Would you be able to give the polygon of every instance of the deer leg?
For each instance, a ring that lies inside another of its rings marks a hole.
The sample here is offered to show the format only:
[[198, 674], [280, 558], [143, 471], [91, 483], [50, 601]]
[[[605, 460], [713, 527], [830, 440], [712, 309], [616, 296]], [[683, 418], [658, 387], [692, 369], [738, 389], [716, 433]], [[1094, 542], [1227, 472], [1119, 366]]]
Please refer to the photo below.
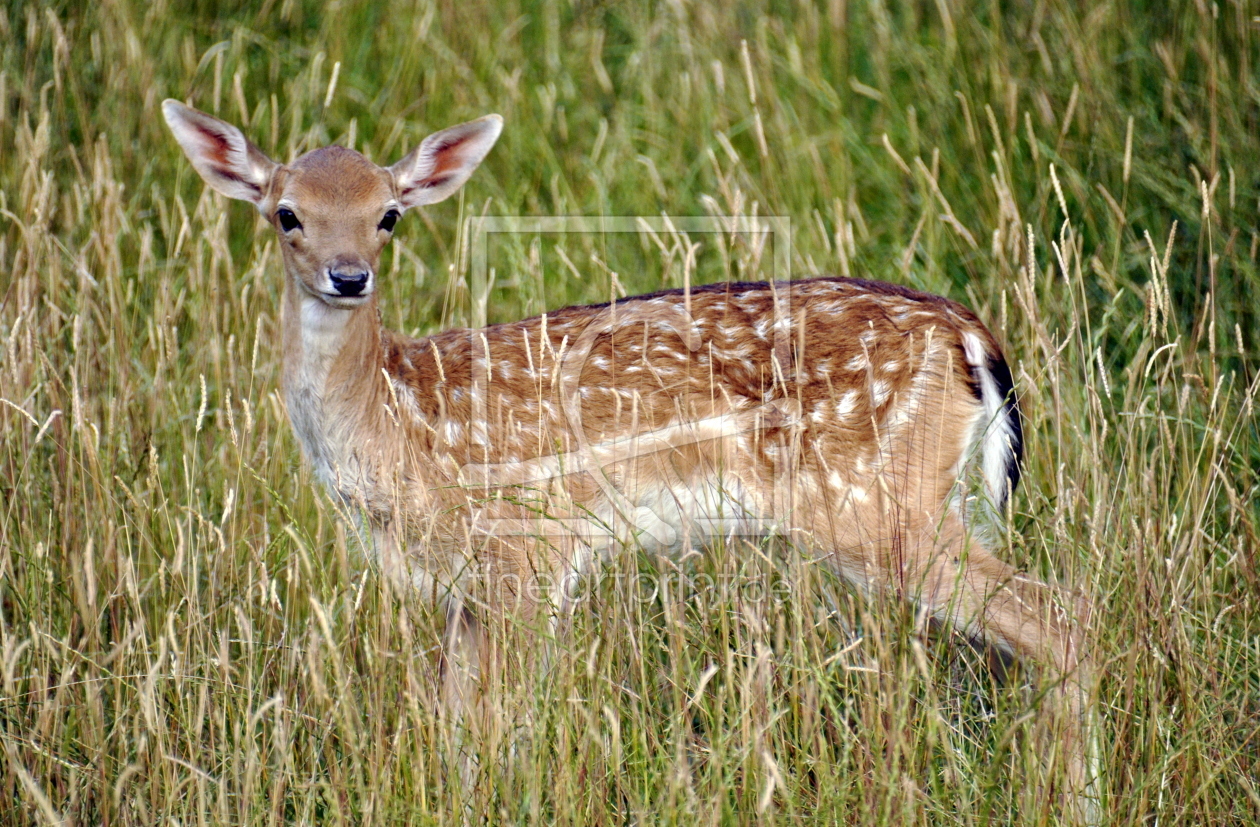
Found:
[[462, 720], [473, 737], [486, 744], [496, 741], [505, 726], [511, 726], [516, 715], [513, 708], [524, 699], [512, 697], [522, 683], [518, 678], [531, 672], [543, 656], [539, 632], [546, 628], [554, 629], [561, 614], [568, 610], [563, 595], [572, 592], [572, 568], [541, 541], [530, 537], [500, 537], [491, 539], [482, 550], [486, 563], [476, 581], [468, 584], [473, 591], [449, 602], [442, 661], [442, 701], [455, 720]]
[[476, 704], [481, 678], [485, 671], [483, 661], [490, 651], [486, 628], [462, 600], [452, 598], [447, 607], [447, 622], [441, 657], [442, 698], [444, 707], [456, 718], [460, 717], [466, 709]]
[[1025, 662], [1038, 665], [1059, 684], [1053, 695], [1060, 755], [1065, 764], [1074, 813], [1086, 824], [1095, 820], [1094, 761], [1088, 742], [1086, 719], [1089, 688], [1089, 665], [1080, 624], [1085, 620], [1085, 610], [1061, 591], [1025, 576], [992, 555], [978, 538], [970, 537], [958, 517], [949, 514], [934, 529], [920, 531], [910, 543], [899, 576], [905, 595], [926, 608], [934, 618]]

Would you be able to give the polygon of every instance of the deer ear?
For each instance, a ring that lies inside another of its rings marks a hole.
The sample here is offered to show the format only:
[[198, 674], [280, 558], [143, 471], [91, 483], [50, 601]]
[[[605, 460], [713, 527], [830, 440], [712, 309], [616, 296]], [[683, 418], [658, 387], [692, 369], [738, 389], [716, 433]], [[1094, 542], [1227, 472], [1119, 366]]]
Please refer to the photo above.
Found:
[[168, 98], [162, 105], [163, 114], [169, 127], [194, 167], [209, 186], [223, 195], [261, 206], [272, 175], [278, 165], [250, 143], [238, 129], [230, 124], [186, 106]]
[[435, 133], [425, 139], [420, 146], [389, 168], [397, 189], [399, 200], [404, 209], [439, 202], [454, 193], [468, 179], [488, 153], [501, 133], [503, 121], [501, 116], [494, 114]]

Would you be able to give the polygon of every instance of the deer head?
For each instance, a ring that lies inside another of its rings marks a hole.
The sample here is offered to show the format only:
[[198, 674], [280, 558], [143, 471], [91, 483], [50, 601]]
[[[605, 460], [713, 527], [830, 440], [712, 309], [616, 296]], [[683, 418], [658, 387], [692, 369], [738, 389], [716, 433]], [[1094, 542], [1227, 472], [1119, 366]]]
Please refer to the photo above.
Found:
[[274, 162], [244, 137], [239, 128], [170, 99], [161, 105], [165, 119], [193, 166], [210, 187], [228, 197], [251, 202], [274, 227], [280, 240], [286, 270], [303, 295], [334, 309], [352, 309], [368, 302], [374, 291], [380, 255], [402, 213], [411, 208], [440, 202], [459, 189], [489, 152], [502, 130], [502, 117], [493, 114], [435, 133], [390, 167], [379, 167], [358, 152], [338, 146], [319, 148], [286, 165]]

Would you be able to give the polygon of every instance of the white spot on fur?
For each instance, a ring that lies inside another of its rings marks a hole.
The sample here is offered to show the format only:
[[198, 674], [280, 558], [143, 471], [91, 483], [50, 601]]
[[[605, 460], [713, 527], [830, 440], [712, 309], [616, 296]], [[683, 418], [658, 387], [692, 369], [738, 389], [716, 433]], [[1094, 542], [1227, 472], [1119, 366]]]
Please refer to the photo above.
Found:
[[873, 407], [877, 408], [883, 405], [887, 400], [891, 392], [891, 386], [887, 381], [881, 380], [877, 380], [871, 384], [871, 394]]
[[420, 419], [422, 415], [416, 399], [415, 390], [411, 387], [393, 377], [391, 381], [393, 388], [393, 396], [397, 400], [401, 410], [405, 412], [413, 419]]
[[836, 416], [842, 419], [847, 417], [852, 414], [856, 407], [858, 396], [856, 391], [850, 390], [843, 394], [835, 403], [835, 408]]

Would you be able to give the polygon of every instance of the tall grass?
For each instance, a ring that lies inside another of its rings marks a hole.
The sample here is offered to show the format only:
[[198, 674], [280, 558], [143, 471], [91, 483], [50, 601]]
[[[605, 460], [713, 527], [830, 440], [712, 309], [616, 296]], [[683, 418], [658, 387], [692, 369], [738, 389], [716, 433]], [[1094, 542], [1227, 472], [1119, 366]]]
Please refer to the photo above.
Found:
[[[174, 96], [235, 122], [279, 159], [334, 140], [389, 162], [432, 130], [494, 110], [506, 116], [506, 134], [460, 200], [406, 219], [383, 268], [386, 323], [414, 333], [467, 322], [471, 310], [460, 220], [472, 215], [782, 214], [793, 218], [793, 274], [832, 272], [898, 281], [967, 301], [1005, 342], [1027, 418], [1027, 472], [1011, 510], [1006, 559], [1089, 595], [1106, 823], [1260, 824], [1260, 440], [1255, 413], [1259, 354], [1260, 88], [1254, 7], [1247, 3], [846, 3], [323, 3], [269, 0], [259, 8], [112, 0], [96, 4], [12, 4], [0, 9], [0, 816], [2, 824], [442, 823], [473, 816], [494, 823], [1057, 823], [1056, 770], [1037, 755], [1038, 685], [1029, 675], [995, 686], [976, 653], [924, 628], [913, 609], [796, 577], [784, 559], [743, 549], [677, 564], [627, 552], [555, 639], [541, 644], [547, 665], [517, 687], [509, 731], [474, 745], [479, 783], [455, 784], [458, 737], [435, 711], [435, 648], [442, 623], [432, 608], [390, 593], [302, 466], [277, 392], [279, 257], [268, 228], [246, 209], [206, 193], [159, 122], [159, 100]], [[680, 277], [675, 252], [622, 240], [517, 238], [495, 247], [491, 321], [658, 287]]]

